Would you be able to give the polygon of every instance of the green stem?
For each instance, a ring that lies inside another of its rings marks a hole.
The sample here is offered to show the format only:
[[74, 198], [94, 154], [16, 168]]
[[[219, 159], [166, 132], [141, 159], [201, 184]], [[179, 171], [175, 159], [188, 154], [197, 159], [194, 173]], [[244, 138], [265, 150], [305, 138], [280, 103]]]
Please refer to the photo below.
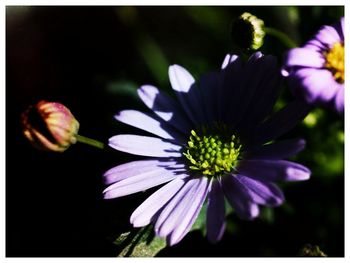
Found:
[[77, 141], [100, 149], [104, 149], [104, 143], [101, 142], [84, 136], [80, 135], [76, 135]]
[[275, 28], [265, 27], [264, 29], [266, 33], [267, 34], [275, 37], [283, 43], [286, 47], [290, 48], [294, 48], [298, 46], [298, 44], [287, 35], [283, 32], [276, 29]]

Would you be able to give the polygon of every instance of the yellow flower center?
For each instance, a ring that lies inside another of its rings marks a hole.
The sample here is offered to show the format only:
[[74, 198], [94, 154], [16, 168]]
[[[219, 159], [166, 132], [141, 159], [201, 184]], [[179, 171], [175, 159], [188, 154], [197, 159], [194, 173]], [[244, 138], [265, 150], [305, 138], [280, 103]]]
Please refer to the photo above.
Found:
[[228, 173], [232, 171], [236, 165], [240, 152], [241, 146], [238, 140], [234, 135], [228, 136], [223, 136], [216, 134], [210, 134], [206, 133], [199, 135], [192, 129], [190, 139], [188, 143], [187, 151], [182, 154], [189, 160], [189, 169], [197, 171], [204, 175], [211, 176], [218, 174]]
[[331, 71], [333, 75], [335, 80], [339, 83], [344, 83], [345, 78], [344, 77], [344, 44], [338, 42], [333, 45], [333, 46], [329, 51], [325, 53], [326, 63], [325, 62], [325, 67]]

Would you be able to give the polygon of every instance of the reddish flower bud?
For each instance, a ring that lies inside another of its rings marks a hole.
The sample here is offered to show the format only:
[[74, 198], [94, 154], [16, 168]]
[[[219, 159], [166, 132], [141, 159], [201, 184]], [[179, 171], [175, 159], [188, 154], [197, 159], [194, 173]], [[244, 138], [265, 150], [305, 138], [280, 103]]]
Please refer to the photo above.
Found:
[[33, 146], [42, 150], [46, 150], [58, 152], [63, 152], [72, 144], [76, 143], [77, 139], [76, 137], [79, 129], [79, 124], [68, 108], [59, 103], [55, 102], [41, 101], [34, 106], [30, 106], [22, 115], [21, 118], [25, 137], [31, 142]]

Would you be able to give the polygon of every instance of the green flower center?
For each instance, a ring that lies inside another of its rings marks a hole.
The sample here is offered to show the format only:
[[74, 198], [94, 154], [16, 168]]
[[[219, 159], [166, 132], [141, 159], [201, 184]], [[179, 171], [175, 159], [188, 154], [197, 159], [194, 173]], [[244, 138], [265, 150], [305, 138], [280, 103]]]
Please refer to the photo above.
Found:
[[331, 71], [333, 75], [335, 80], [339, 83], [344, 83], [345, 78], [344, 77], [344, 44], [338, 42], [333, 45], [333, 46], [325, 55], [326, 60], [325, 67]]
[[187, 150], [183, 154], [189, 161], [189, 168], [208, 176], [213, 176], [217, 174], [229, 173], [235, 168], [240, 152], [241, 146], [238, 139], [233, 134], [229, 136], [223, 136], [216, 134], [207, 134], [203, 128], [203, 134], [199, 135], [193, 130], [191, 131], [191, 135], [188, 142]]

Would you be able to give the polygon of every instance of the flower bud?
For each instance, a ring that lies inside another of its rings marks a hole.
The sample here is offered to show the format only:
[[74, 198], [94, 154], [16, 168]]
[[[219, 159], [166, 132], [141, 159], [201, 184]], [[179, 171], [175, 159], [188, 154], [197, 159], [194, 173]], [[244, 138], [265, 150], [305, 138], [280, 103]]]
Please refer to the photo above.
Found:
[[263, 44], [265, 34], [264, 27], [264, 21], [249, 13], [245, 12], [237, 19], [232, 23], [231, 31], [231, 35], [235, 44], [239, 49], [246, 50], [256, 50], [260, 48]]
[[58, 152], [63, 152], [72, 144], [76, 143], [77, 139], [76, 137], [79, 129], [79, 124], [68, 108], [59, 103], [55, 102], [40, 101], [34, 106], [30, 106], [26, 111], [22, 113], [21, 119], [25, 136], [32, 144], [35, 147], [42, 150], [46, 150]]

